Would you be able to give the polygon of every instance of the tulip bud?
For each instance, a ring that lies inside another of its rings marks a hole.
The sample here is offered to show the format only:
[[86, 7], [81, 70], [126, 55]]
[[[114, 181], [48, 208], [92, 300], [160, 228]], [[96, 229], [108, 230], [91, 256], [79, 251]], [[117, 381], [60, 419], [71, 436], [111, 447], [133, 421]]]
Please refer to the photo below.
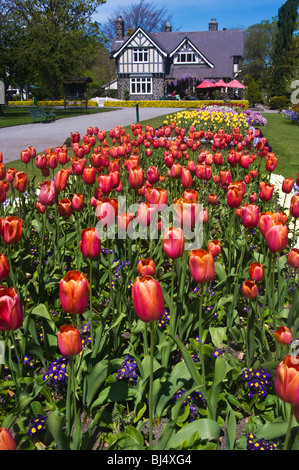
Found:
[[249, 276], [256, 282], [257, 282], [261, 281], [264, 277], [264, 268], [262, 264], [255, 262], [253, 263], [251, 263], [249, 267]]
[[58, 344], [61, 354], [66, 357], [74, 356], [79, 354], [82, 350], [82, 342], [80, 332], [76, 328], [71, 325], [64, 325], [59, 328], [58, 334]]
[[299, 269], [299, 249], [295, 248], [294, 248], [290, 250], [288, 254], [287, 261], [289, 265], [296, 269]]
[[211, 240], [208, 244], [207, 250], [212, 254], [213, 258], [216, 258], [219, 254], [221, 250], [221, 245], [219, 240]]
[[150, 276], [154, 276], [156, 273], [156, 269], [155, 262], [150, 258], [146, 258], [148, 259], [142, 259], [138, 262], [137, 267], [137, 271], [140, 276], [146, 276], [146, 275]]

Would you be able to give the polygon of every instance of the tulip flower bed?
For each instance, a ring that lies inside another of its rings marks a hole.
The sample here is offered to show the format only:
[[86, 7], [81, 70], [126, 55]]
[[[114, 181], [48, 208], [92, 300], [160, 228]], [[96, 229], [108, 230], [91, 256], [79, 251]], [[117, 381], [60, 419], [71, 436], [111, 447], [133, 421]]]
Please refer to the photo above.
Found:
[[160, 129], [133, 123], [130, 134], [119, 125], [107, 132], [89, 126], [84, 137], [75, 132], [71, 136], [72, 148], [57, 147], [37, 156], [33, 145], [21, 153], [21, 161], [40, 170], [39, 179], [28, 180], [25, 172], [17, 172], [1, 163], [0, 348], [0, 449], [95, 450], [217, 450], [296, 449], [299, 413], [297, 344], [299, 299], [298, 284], [299, 250], [296, 244], [296, 223], [299, 216], [299, 195], [294, 192], [294, 180], [285, 177], [280, 191], [285, 195], [283, 204], [272, 181], [277, 159], [258, 129], [248, 126], [244, 115], [232, 113], [224, 119], [203, 111], [173, 115]]

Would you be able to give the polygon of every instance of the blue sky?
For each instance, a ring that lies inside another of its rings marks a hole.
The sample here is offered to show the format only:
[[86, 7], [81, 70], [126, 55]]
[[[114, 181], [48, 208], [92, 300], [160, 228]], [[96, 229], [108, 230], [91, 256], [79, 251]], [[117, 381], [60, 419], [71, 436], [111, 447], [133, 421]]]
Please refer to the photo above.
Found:
[[[181, 31], [192, 31], [207, 30], [210, 19], [215, 17], [218, 22], [219, 29], [237, 27], [246, 28], [263, 20], [271, 20], [273, 16], [277, 16], [279, 7], [285, 3], [285, 0], [265, 0], [261, 1], [253, 0], [250, 1], [246, 0], [181, 0], [147, 0], [159, 8], [163, 6], [172, 16], [172, 21], [173, 29], [178, 29]], [[100, 23], [105, 23], [106, 19], [120, 7], [138, 3], [138, 0], [106, 0], [106, 4], [101, 5], [98, 9], [98, 13], [94, 15], [94, 19]]]

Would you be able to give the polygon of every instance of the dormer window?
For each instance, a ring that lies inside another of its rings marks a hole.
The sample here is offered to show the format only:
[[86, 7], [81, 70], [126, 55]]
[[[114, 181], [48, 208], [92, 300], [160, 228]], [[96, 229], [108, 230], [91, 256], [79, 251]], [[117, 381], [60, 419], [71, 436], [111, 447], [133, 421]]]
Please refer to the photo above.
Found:
[[176, 62], [182, 64], [190, 63], [194, 63], [197, 62], [196, 58], [196, 54], [192, 52], [179, 52], [176, 56]]
[[134, 48], [133, 51], [133, 61], [136, 63], [141, 63], [148, 62], [148, 49], [146, 48]]

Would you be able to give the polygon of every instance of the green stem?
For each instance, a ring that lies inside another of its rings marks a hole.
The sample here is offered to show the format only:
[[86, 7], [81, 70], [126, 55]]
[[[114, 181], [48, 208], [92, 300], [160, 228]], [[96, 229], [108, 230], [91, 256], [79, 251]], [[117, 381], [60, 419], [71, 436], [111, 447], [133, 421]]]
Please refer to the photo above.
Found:
[[93, 328], [93, 324], [92, 305], [92, 261], [90, 258], [89, 262], [90, 266], [89, 280], [90, 278], [90, 326], [91, 344], [91, 350], [93, 350], [93, 343], [94, 343], [93, 339], [94, 335]]
[[154, 349], [154, 325], [152, 321], [150, 323], [150, 360], [149, 393], [149, 450], [153, 450], [153, 371]]
[[294, 414], [294, 408], [292, 405], [290, 412], [289, 418], [288, 427], [287, 431], [283, 448], [283, 450], [287, 450], [290, 436], [291, 431], [292, 427], [292, 423]]
[[206, 287], [206, 283], [203, 283], [200, 297], [199, 308], [198, 316], [199, 324], [198, 328], [199, 344], [199, 354], [202, 370], [202, 374], [204, 389], [206, 388], [205, 371], [205, 367], [203, 354], [202, 335], [202, 325], [203, 295], [204, 294]]

